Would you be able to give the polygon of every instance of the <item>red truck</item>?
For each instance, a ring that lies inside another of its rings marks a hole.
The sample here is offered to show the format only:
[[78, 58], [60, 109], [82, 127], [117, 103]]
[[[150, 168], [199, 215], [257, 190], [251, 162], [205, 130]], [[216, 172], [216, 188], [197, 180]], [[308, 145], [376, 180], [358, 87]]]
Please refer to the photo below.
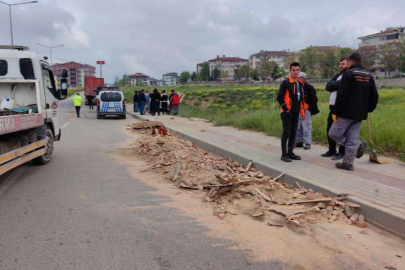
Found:
[[88, 105], [88, 96], [93, 97], [92, 99], [94, 106], [96, 102], [95, 98], [96, 96], [95, 88], [96, 89], [99, 87], [103, 87], [104, 85], [104, 78], [89, 77], [85, 77], [84, 87], [85, 99], [85, 104]]

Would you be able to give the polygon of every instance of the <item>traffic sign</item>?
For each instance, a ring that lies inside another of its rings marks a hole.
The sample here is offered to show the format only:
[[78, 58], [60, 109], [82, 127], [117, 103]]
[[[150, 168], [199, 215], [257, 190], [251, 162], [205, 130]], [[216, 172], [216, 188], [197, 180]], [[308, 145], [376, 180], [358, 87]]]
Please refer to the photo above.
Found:
[[105, 61], [97, 61], [97, 64], [101, 65], [105, 65]]

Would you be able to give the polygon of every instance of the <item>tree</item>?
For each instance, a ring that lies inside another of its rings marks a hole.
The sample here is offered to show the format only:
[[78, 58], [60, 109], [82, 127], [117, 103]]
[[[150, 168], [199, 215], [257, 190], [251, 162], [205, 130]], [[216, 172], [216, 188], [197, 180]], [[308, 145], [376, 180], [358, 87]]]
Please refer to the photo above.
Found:
[[250, 78], [251, 76], [252, 80], [258, 81], [260, 80], [259, 73], [257, 69], [253, 69], [250, 73]]
[[202, 81], [208, 81], [210, 76], [210, 72], [208, 63], [204, 63], [202, 66], [202, 68], [200, 72], [199, 76]]
[[277, 63], [273, 61], [262, 60], [257, 67], [259, 75], [261, 79], [261, 80], [265, 81], [275, 73], [275, 71], [278, 67]]
[[377, 47], [375, 46], [363, 46], [358, 49], [358, 53], [360, 53], [362, 57], [362, 65], [366, 70], [370, 71], [375, 65], [378, 61], [377, 51]]
[[401, 56], [402, 48], [403, 44], [400, 42], [392, 42], [384, 44], [378, 47], [378, 54], [380, 62], [385, 70], [385, 76], [387, 75], [387, 71], [389, 76], [391, 76], [391, 72], [397, 71], [400, 67], [401, 61]]
[[191, 77], [190, 77], [192, 81], [195, 81], [197, 78], [197, 73], [194, 71], [191, 75]]
[[244, 78], [248, 80], [250, 75], [250, 69], [249, 65], [244, 65], [239, 68], [239, 69], [235, 71], [235, 79], [240, 79]]
[[286, 76], [286, 70], [285, 72], [284, 68], [278, 68], [276, 71], [276, 73], [274, 77], [273, 76], [274, 80], [275, 80], [279, 78], [282, 78]]
[[344, 47], [340, 49], [340, 54], [339, 59], [340, 61], [340, 58], [346, 57], [348, 58], [351, 54], [355, 52], [355, 50], [351, 48], [347, 47]]
[[227, 71], [222, 71], [221, 69], [220, 74], [220, 78], [228, 78], [229, 76], [229, 72]]
[[182, 71], [184, 72], [181, 72], [179, 80], [180, 83], [184, 83], [188, 82], [188, 81], [191, 77], [190, 72], [186, 71]]
[[212, 71], [211, 78], [212, 81], [215, 81], [220, 78], [221, 72], [216, 66]]
[[317, 61], [317, 52], [312, 46], [303, 50], [299, 58], [299, 61], [301, 65], [302, 70], [307, 73], [308, 77], [315, 77], [316, 73]]
[[337, 48], [331, 48], [318, 54], [318, 58], [319, 74], [316, 75], [320, 75], [324, 78], [329, 78], [333, 76], [337, 73], [338, 73], [338, 65], [341, 53], [341, 51], [336, 49]]
[[299, 53], [293, 52], [288, 52], [285, 60], [285, 65], [288, 69], [291, 63], [299, 61]]
[[404, 41], [401, 48], [400, 63], [400, 71], [403, 73], [405, 73], [405, 41]]
[[123, 79], [119, 79], [117, 76], [115, 79], [114, 86], [121, 87], [123, 87], [129, 84], [130, 83], [130, 79], [125, 73], [122, 78]]

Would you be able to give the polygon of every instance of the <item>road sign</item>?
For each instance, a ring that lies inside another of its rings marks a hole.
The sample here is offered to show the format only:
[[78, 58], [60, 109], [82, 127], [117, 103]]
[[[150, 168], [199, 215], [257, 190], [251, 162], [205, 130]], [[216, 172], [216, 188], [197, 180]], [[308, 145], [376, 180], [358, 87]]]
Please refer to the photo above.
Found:
[[105, 61], [97, 61], [97, 64], [101, 65], [105, 65]]

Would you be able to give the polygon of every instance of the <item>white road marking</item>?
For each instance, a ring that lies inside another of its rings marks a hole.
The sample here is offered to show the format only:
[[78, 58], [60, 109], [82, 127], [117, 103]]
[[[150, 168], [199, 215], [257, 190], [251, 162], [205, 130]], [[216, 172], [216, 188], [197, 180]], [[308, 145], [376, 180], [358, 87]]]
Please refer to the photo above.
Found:
[[62, 127], [62, 129], [66, 128], [68, 126], [69, 122], [66, 122]]

